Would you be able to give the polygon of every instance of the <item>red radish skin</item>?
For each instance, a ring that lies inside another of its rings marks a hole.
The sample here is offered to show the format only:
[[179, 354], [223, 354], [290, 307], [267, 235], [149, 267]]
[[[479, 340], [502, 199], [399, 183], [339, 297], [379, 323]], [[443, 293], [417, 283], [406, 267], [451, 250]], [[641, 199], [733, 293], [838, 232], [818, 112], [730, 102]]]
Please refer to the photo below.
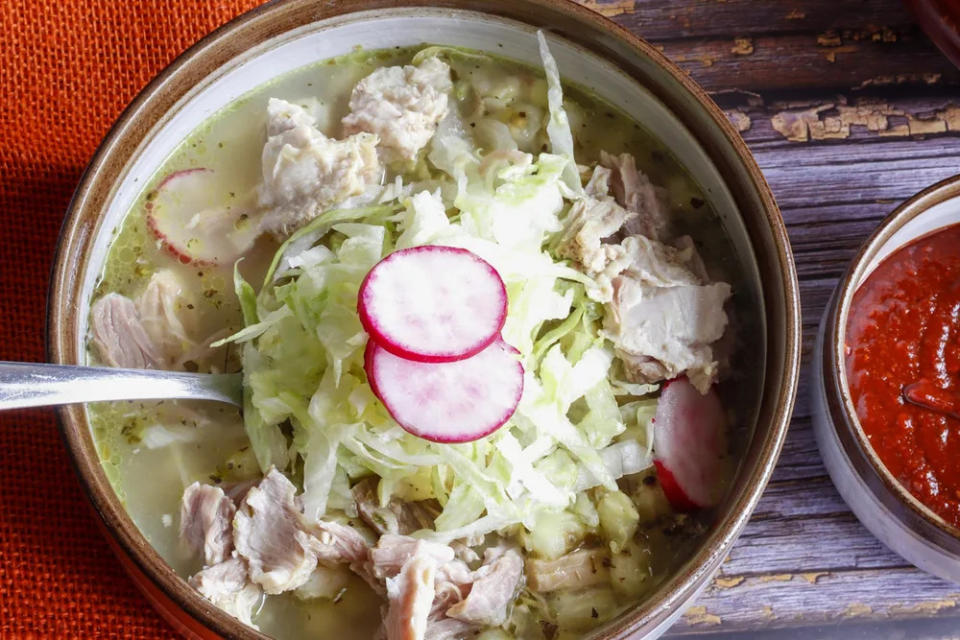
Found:
[[653, 461], [657, 471], [657, 477], [664, 493], [673, 508], [678, 511], [683, 512], [692, 512], [702, 507], [694, 503], [684, 492], [680, 487], [672, 473], [664, 465], [660, 460]]
[[399, 358], [371, 339], [372, 353], [366, 364], [367, 376], [373, 390], [398, 424], [413, 435], [436, 442], [445, 443], [468, 442], [487, 436], [503, 425], [514, 413], [522, 395], [524, 371], [516, 349], [499, 339], [471, 358], [446, 363], [426, 363]]
[[364, 366], [366, 373], [367, 371], [368, 382], [372, 391], [376, 398], [382, 401], [380, 393], [377, 387], [375, 379], [370, 374], [373, 364], [373, 356], [377, 346], [373, 339], [368, 339], [368, 341], [364, 351]]
[[491, 265], [468, 250], [448, 246], [426, 245], [394, 252], [372, 268], [363, 281], [358, 296], [358, 312], [362, 324], [372, 339], [389, 352], [399, 357], [420, 362], [451, 362], [468, 358], [481, 352], [497, 339], [506, 319], [507, 311], [507, 294], [503, 280]]
[[[192, 264], [198, 266], [209, 266], [215, 264], [211, 261], [195, 259], [184, 253], [176, 246], [167, 241], [165, 235], [157, 226], [153, 216], [147, 215], [146, 220], [147, 227], [156, 238], [161, 241], [161, 245], [166, 252], [175, 259], [182, 264], [188, 265]], [[150, 209], [148, 201], [147, 207], [148, 215]]]
[[653, 424], [655, 463], [662, 488], [672, 506], [679, 511], [689, 511], [716, 505], [727, 479], [726, 450], [726, 420], [722, 405], [714, 390], [710, 389], [707, 394], [701, 394], [684, 376], [667, 382], [662, 390]]
[[219, 197], [212, 185], [214, 171], [205, 167], [174, 172], [166, 177], [148, 197], [145, 205], [147, 226], [167, 252], [183, 264], [214, 265], [233, 262], [252, 247], [260, 232], [250, 215], [251, 209], [242, 206], [224, 207], [218, 201]]

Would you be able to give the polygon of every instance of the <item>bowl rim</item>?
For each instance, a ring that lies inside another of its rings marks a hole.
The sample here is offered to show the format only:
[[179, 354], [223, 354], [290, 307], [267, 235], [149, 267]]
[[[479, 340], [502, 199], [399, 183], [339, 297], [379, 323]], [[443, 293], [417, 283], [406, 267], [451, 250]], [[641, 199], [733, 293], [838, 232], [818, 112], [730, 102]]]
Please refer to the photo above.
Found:
[[[933, 184], [906, 200], [885, 217], [859, 248], [837, 286], [828, 307], [823, 344], [830, 346], [823, 349], [820, 362], [827, 399], [826, 410], [842, 447], [856, 472], [886, 508], [924, 538], [955, 553], [960, 553], [960, 529], [946, 521], [909, 492], [890, 472], [872, 446], [861, 425], [849, 390], [843, 356], [847, 320], [853, 297], [861, 280], [869, 275], [866, 271], [871, 261], [896, 232], [937, 204], [960, 197], [960, 174]], [[950, 225], [945, 225], [907, 239], [893, 248], [894, 252], [923, 236]]]
[[[603, 638], [621, 638], [639, 630], [658, 630], [680, 613], [678, 606], [693, 597], [717, 569], [748, 520], [770, 478], [786, 436], [797, 391], [800, 361], [800, 298], [795, 267], [785, 226], [768, 184], [738, 132], [702, 88], [654, 46], [606, 18], [570, 0], [515, 0], [509, 4], [492, 0], [342, 0], [332, 3], [319, 0], [273, 1], [244, 13], [213, 31], [177, 57], [146, 86], [123, 111], [101, 143], [82, 176], [68, 208], [59, 239], [48, 296], [47, 321], [47, 357], [50, 362], [77, 363], [81, 357], [75, 338], [76, 299], [81, 295], [79, 277], [103, 207], [140, 143], [194, 84], [254, 46], [303, 25], [363, 11], [398, 9], [448, 9], [473, 11], [544, 28], [603, 57], [637, 80], [643, 75], [633, 60], [647, 60], [667, 75], [658, 86], [646, 86], [694, 134], [731, 190], [739, 206], [748, 198], [755, 198], [758, 219], [766, 219], [763, 228], [775, 274], [763, 273], [761, 282], [768, 321], [773, 313], [783, 331], [775, 336], [768, 326], [766, 375], [756, 425], [766, 427], [763, 438], [753, 437], [748, 451], [756, 453], [751, 467], [738, 472], [737, 492], [693, 555], [646, 600], [603, 628]], [[148, 581], [190, 618], [222, 637], [268, 639], [212, 605], [173, 572], [141, 534], [124, 509], [105, 476], [81, 405], [58, 408], [60, 431], [87, 496], [116, 544]], [[699, 129], [721, 134], [721, 143], [712, 146], [695, 132]], [[721, 153], [732, 151], [736, 164], [731, 169], [716, 162]], [[692, 112], [708, 118], [702, 126], [694, 126]], [[747, 227], [752, 247], [760, 231]], [[685, 106], [679, 96], [693, 97], [693, 103]], [[770, 290], [777, 296], [776, 302], [766, 298]], [[591, 40], [590, 31], [603, 34]], [[665, 88], [672, 82], [680, 89]]]

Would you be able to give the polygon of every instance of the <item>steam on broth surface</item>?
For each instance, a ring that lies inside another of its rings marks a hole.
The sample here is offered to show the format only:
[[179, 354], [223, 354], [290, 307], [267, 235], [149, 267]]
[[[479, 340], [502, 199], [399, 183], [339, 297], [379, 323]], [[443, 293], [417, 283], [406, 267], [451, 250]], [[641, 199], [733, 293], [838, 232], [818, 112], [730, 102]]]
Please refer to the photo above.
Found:
[[[356, 53], [299, 69], [251, 92], [198, 128], [159, 169], [117, 231], [94, 296], [90, 360], [122, 365], [103, 322], [122, 327], [122, 340], [133, 340], [124, 321], [132, 315], [147, 365], [206, 372], [247, 370], [247, 411], [209, 403], [174, 402], [101, 404], [88, 409], [104, 468], [135, 523], [164, 559], [185, 579], [208, 571], [216, 509], [226, 509], [224, 536], [240, 536], [237, 517], [256, 528], [260, 514], [251, 497], [298, 493], [272, 502], [311, 540], [281, 581], [277, 569], [233, 537], [219, 560], [234, 563], [242, 575], [231, 597], [215, 603], [277, 638], [375, 637], [387, 606], [387, 637], [405, 637], [396, 625], [413, 625], [414, 637], [440, 637], [525, 638], [575, 638], [640, 601], [692, 553], [737, 462], [735, 425], [743, 392], [733, 387], [727, 362], [737, 349], [723, 309], [749, 328], [751, 301], [735, 287], [742, 275], [722, 225], [696, 183], [650, 132], [591, 93], [564, 85], [563, 110], [569, 123], [581, 194], [572, 189], [549, 123], [559, 121], [542, 71], [488, 54], [444, 48], [417, 47]], [[520, 351], [528, 382], [516, 415], [495, 433], [472, 444], [430, 444], [400, 430], [369, 387], [355, 318], [329, 319], [348, 308], [362, 274], [345, 276], [377, 235], [385, 256], [425, 223], [429, 206], [448, 218], [425, 244], [468, 245], [501, 272], [511, 301], [503, 337]], [[353, 135], [379, 135], [376, 159], [344, 154], [352, 162], [375, 162], [379, 177], [363, 191], [323, 206], [284, 203], [308, 218], [258, 236], [236, 264], [239, 279], [257, 290], [256, 318], [246, 317], [235, 291], [234, 260], [200, 263], [157, 233], [157, 205], [189, 207], [166, 194], [169, 176], [201, 177], [205, 199], [216, 207], [183, 218], [203, 232], [203, 216], [225, 215], [234, 226], [261, 223], [281, 207], [265, 212], [265, 142], [288, 133], [276, 124], [285, 118], [321, 132], [311, 144], [341, 145], [358, 84], [379, 69], [410, 65], [395, 75], [412, 88], [429, 64], [450, 79], [405, 101], [396, 87], [374, 95], [429, 120], [424, 96], [445, 95], [428, 126], [431, 139], [410, 158], [386, 144], [390, 133], [359, 128]], [[713, 450], [701, 455], [714, 482], [709, 487], [690, 487], [666, 457], [651, 427], [665, 380], [677, 379], [714, 399], [718, 380], [724, 405]], [[410, 563], [442, 547], [451, 554], [427, 563], [435, 591], [428, 619], [398, 604]], [[531, 388], [546, 394], [575, 379], [590, 379], [591, 388], [556, 392], [572, 396], [557, 418], [577, 430], [577, 446], [536, 421]], [[489, 587], [516, 556], [522, 563], [503, 612], [464, 613], [471, 591]], [[333, 560], [316, 550], [339, 540], [316, 522], [347, 527], [363, 544], [363, 563], [344, 551]], [[408, 534], [424, 539], [397, 568], [382, 571], [371, 553]], [[557, 272], [536, 295], [506, 265], [522, 255]], [[295, 377], [275, 350], [293, 326], [304, 334], [291, 356], [318, 353], [322, 358]], [[539, 216], [552, 207], [535, 248], [511, 246], [517, 215]], [[294, 231], [334, 211], [359, 210], [299, 242], [287, 242]], [[180, 510], [184, 491], [198, 481], [215, 503], [210, 512]], [[695, 330], [671, 319], [680, 305], [708, 294], [720, 303], [710, 310], [693, 307]], [[667, 330], [677, 361], [643, 351], [647, 333]], [[453, 459], [469, 460], [473, 483], [494, 482], [487, 495], [471, 495]], [[540, 457], [522, 474], [504, 440]], [[630, 169], [619, 154], [631, 154], [644, 192], [631, 198]], [[201, 534], [199, 547], [180, 537], [185, 515]], [[593, 358], [603, 366], [597, 379], [575, 367]], [[469, 148], [453, 163], [436, 156], [463, 143]], [[348, 330], [331, 346], [317, 326]], [[666, 321], [632, 326], [631, 310]], [[335, 425], [325, 400], [352, 414]], [[610, 271], [614, 255], [635, 257], [630, 266]], [[263, 379], [288, 382], [267, 399]], [[594, 229], [602, 210], [620, 223]], [[618, 455], [612, 482], [597, 478]], [[565, 496], [566, 505], [541, 503], [545, 494]], [[403, 523], [416, 512], [418, 533]], [[441, 463], [403, 467], [406, 459]], [[456, 145], [438, 144], [440, 136], [454, 136]], [[329, 457], [329, 478], [317, 469]], [[530, 317], [558, 304], [560, 312]], [[267, 475], [273, 465], [289, 479]]]

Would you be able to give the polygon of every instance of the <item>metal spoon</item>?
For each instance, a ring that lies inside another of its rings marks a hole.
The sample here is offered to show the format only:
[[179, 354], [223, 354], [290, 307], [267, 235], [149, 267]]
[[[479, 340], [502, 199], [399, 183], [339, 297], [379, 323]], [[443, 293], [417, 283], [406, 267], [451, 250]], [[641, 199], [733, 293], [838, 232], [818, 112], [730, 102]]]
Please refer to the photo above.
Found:
[[0, 361], [0, 410], [17, 408], [103, 401], [146, 399], [207, 399], [242, 406], [242, 374], [205, 374], [152, 370], [9, 362]]

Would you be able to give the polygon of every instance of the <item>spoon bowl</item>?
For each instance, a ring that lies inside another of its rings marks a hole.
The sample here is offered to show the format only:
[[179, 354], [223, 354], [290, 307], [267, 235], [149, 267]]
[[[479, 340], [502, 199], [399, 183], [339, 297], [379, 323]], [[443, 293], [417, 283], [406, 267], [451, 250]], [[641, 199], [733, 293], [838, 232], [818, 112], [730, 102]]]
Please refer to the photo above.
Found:
[[139, 369], [62, 365], [38, 363], [0, 362], [0, 410], [30, 407], [119, 400], [204, 399], [242, 406], [242, 374], [208, 374]]

